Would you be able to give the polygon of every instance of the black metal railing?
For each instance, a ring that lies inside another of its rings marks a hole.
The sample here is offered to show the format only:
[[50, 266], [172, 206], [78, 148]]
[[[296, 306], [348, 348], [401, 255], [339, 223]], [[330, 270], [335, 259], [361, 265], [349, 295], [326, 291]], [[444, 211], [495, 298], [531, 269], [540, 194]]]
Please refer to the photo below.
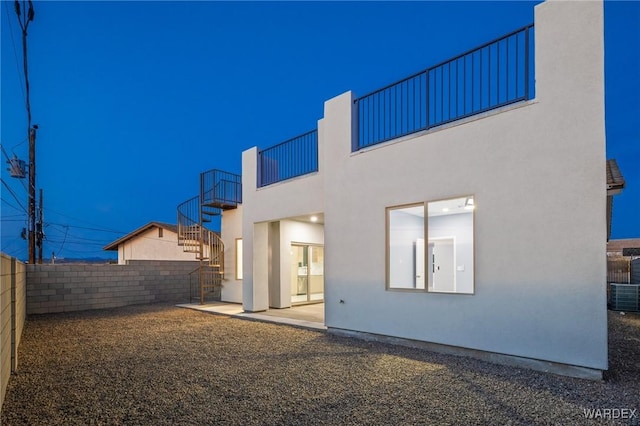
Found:
[[258, 151], [257, 166], [257, 187], [263, 187], [275, 183], [314, 172], [318, 170], [318, 134], [316, 129], [288, 140], [266, 149]]
[[533, 25], [529, 25], [483, 45], [355, 100], [358, 114], [358, 135], [354, 139], [352, 149], [354, 151], [419, 131], [428, 129], [503, 106], [532, 98], [534, 93]]
[[200, 176], [201, 181], [200, 186], [201, 191], [200, 195], [201, 199], [200, 201], [202, 205], [211, 206], [216, 206], [224, 209], [236, 207], [242, 202], [242, 184], [240, 175], [219, 170], [215, 169], [204, 172], [202, 172]]

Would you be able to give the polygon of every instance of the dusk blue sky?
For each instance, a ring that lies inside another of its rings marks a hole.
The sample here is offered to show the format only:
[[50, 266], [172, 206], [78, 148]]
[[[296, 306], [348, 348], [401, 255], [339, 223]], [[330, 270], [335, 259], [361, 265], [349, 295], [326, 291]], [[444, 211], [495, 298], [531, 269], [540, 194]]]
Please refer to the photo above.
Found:
[[[29, 30], [29, 65], [33, 122], [40, 126], [37, 137], [37, 188], [44, 188], [45, 258], [55, 252], [58, 257], [116, 256], [101, 247], [152, 220], [176, 223], [176, 205], [198, 193], [198, 173], [214, 168], [241, 173], [241, 151], [254, 146], [267, 147], [314, 128], [323, 113], [323, 102], [350, 89], [359, 96], [533, 22], [533, 2], [63, 2], [35, 2], [35, 18]], [[605, 2], [607, 158], [616, 158], [628, 185], [615, 200], [612, 238], [640, 237], [640, 2]], [[28, 160], [20, 33], [12, 2], [1, 2], [1, 143], [9, 154]], [[1, 251], [21, 259], [27, 258], [27, 242], [19, 237], [26, 224], [26, 214], [6, 188], [2, 187]], [[27, 206], [26, 184], [10, 177], [3, 159], [2, 178], [13, 189], [23, 206]]]

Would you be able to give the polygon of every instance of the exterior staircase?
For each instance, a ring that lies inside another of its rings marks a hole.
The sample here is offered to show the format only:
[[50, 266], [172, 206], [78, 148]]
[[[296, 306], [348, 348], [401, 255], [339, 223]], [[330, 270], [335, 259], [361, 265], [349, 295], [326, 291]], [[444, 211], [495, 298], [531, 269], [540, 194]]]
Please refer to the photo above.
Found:
[[242, 191], [241, 180], [242, 176], [214, 169], [200, 174], [200, 194], [178, 205], [177, 212], [178, 245], [182, 246], [185, 252], [194, 253], [194, 258], [200, 262], [199, 267], [191, 273], [191, 299], [196, 294], [200, 304], [204, 304], [206, 300], [219, 300], [224, 277], [224, 244], [219, 233], [212, 230], [207, 227], [214, 219], [222, 217], [222, 211], [236, 208], [241, 202]]

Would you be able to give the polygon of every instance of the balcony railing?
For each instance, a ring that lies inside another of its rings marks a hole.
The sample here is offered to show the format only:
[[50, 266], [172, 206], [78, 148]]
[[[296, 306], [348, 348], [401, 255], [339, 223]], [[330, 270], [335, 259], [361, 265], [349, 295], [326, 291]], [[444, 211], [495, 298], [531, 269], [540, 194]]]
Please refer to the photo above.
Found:
[[318, 170], [318, 141], [317, 129], [288, 140], [266, 149], [258, 151], [257, 166], [258, 166], [257, 177], [257, 187], [263, 187], [278, 182], [311, 173]]
[[211, 206], [223, 209], [236, 208], [242, 201], [242, 185], [241, 176], [236, 174], [214, 169], [204, 172], [200, 174], [200, 191], [201, 189], [200, 200], [201, 204], [205, 206]]
[[533, 25], [529, 25], [483, 45], [355, 100], [358, 114], [358, 136], [354, 139], [352, 150], [354, 151], [406, 135], [438, 126], [533, 97], [534, 86], [533, 67]]

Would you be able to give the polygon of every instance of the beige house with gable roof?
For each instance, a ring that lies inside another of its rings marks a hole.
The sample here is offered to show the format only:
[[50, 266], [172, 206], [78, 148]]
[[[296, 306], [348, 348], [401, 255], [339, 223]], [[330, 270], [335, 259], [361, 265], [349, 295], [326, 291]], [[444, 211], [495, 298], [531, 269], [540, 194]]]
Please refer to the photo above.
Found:
[[118, 264], [125, 264], [131, 260], [195, 261], [193, 253], [186, 253], [178, 246], [177, 229], [176, 225], [153, 221], [137, 229], [105, 246], [103, 249], [107, 251], [118, 251]]

